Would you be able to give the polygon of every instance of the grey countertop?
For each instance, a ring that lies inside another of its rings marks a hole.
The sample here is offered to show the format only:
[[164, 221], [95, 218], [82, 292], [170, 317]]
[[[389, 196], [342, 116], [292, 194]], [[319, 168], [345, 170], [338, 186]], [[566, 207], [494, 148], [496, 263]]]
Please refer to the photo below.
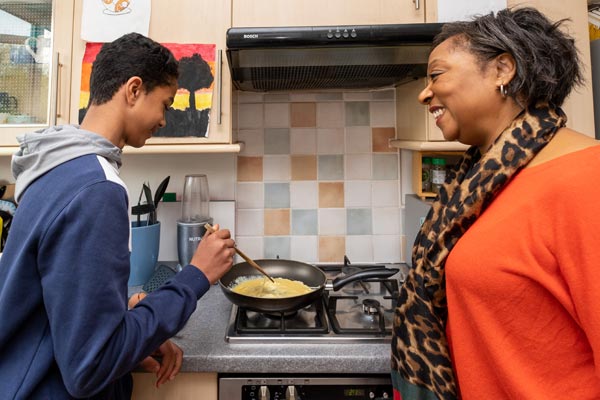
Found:
[[256, 373], [366, 373], [371, 374], [388, 373], [390, 369], [390, 343], [343, 343], [339, 344], [323, 343], [299, 344], [260, 344], [240, 343], [230, 344], [225, 341], [226, 328], [230, 316], [232, 305], [225, 297], [218, 285], [213, 285], [207, 293], [199, 300], [197, 308], [184, 328], [172, 339], [184, 350], [183, 372]]

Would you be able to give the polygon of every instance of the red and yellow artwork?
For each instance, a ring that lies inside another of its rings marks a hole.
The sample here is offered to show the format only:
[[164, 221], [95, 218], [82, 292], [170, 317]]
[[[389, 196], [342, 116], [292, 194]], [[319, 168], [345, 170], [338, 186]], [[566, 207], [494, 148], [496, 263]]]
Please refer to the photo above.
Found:
[[[208, 133], [208, 120], [212, 103], [213, 85], [214, 87], [216, 44], [191, 44], [163, 43], [173, 54], [180, 64], [180, 76], [178, 81], [179, 87], [172, 106], [167, 113], [167, 126], [161, 129], [156, 136], [196, 136], [205, 137]], [[81, 85], [79, 107], [80, 121], [88, 106], [90, 94], [90, 78], [93, 62], [104, 43], [87, 43], [82, 63]], [[210, 73], [206, 68], [207, 64]], [[190, 118], [191, 113], [195, 114]]]

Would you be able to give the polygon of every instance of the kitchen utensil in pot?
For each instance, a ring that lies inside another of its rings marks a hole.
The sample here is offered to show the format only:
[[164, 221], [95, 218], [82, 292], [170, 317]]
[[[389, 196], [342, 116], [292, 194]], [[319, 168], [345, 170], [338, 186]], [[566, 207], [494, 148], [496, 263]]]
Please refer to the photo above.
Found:
[[297, 296], [280, 298], [261, 298], [243, 295], [235, 292], [231, 289], [241, 280], [250, 279], [257, 276], [254, 268], [247, 262], [235, 264], [219, 281], [220, 287], [229, 301], [240, 307], [259, 312], [268, 313], [295, 311], [309, 305], [321, 296], [325, 289], [337, 291], [347, 284], [355, 281], [373, 278], [387, 278], [397, 273], [399, 269], [377, 267], [362, 270], [353, 274], [337, 278], [327, 283], [327, 278], [321, 269], [312, 265], [292, 260], [270, 259], [256, 260], [271, 277], [279, 277], [302, 282], [313, 289], [311, 292]]
[[[238, 255], [239, 255], [247, 262], [253, 267], [266, 277], [272, 282], [275, 283], [275, 282], [271, 276], [266, 272], [254, 261], [239, 249], [237, 247], [233, 247]], [[204, 225], [208, 232], [213, 233], [215, 232], [214, 228], [209, 224], [208, 223]]]

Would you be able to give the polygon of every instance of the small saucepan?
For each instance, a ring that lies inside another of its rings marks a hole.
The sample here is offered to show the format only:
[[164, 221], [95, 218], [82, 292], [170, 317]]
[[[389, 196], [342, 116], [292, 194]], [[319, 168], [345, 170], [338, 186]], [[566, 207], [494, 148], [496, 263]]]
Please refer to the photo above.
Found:
[[235, 292], [231, 289], [242, 280], [239, 278], [261, 277], [251, 265], [246, 262], [236, 264], [218, 281], [225, 295], [232, 303], [240, 307], [259, 312], [266, 313], [286, 312], [298, 310], [309, 305], [321, 296], [325, 289], [337, 291], [347, 284], [355, 281], [373, 278], [387, 278], [397, 273], [399, 269], [375, 267], [371, 269], [365, 269], [350, 275], [334, 279], [332, 282], [327, 282], [326, 276], [321, 269], [312, 265], [296, 261], [276, 259], [255, 260], [272, 278], [282, 278], [299, 281], [310, 287], [312, 291], [298, 296], [279, 298], [261, 298], [244, 295]]

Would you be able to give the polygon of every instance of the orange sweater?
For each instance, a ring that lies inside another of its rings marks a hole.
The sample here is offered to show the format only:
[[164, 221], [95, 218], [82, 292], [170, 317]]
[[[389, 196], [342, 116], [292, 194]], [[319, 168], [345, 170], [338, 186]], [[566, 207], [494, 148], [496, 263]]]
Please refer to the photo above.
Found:
[[447, 259], [446, 269], [448, 309], [449, 314], [447, 330], [454, 365], [462, 397], [466, 400], [496, 399], [600, 399], [600, 145], [573, 153], [524, 170], [518, 174], [458, 242]]

